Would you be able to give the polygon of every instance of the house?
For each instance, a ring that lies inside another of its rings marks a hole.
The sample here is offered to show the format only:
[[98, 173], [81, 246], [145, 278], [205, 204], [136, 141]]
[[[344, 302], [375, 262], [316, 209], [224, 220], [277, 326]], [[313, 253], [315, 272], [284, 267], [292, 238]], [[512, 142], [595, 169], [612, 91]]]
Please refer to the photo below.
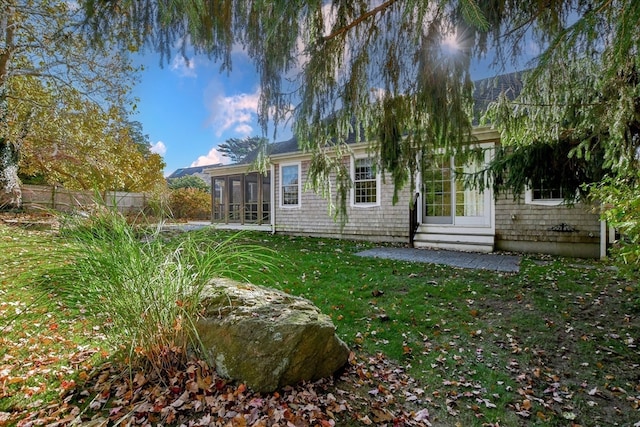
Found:
[[[348, 221], [342, 226], [328, 212], [328, 202], [315, 192], [304, 190], [311, 155], [299, 151], [297, 141], [293, 139], [269, 145], [269, 169], [265, 175], [252, 171], [249, 163], [209, 167], [204, 170], [211, 178], [213, 206], [212, 221], [221, 227], [258, 229], [278, 233], [390, 242], [410, 242], [413, 246], [482, 252], [503, 251], [529, 252], [592, 258], [604, 256], [610, 232], [592, 206], [577, 203], [569, 207], [554, 189], [531, 188], [518, 200], [508, 194], [495, 198], [490, 187], [482, 191], [465, 187], [454, 178], [456, 169], [469, 173], [482, 165], [458, 164], [454, 158], [443, 158], [430, 170], [422, 170], [416, 178], [418, 192], [414, 195], [407, 189], [400, 192], [397, 203], [392, 203], [393, 187], [391, 179], [383, 179], [366, 152], [368, 143], [351, 143], [352, 155], [342, 159], [349, 167], [353, 183], [348, 202]], [[473, 132], [479, 146], [484, 150], [485, 162], [490, 160], [494, 148], [499, 142], [499, 134], [491, 128], [476, 126]]]
[[220, 164], [216, 164], [212, 165], [200, 166], [192, 167], [180, 168], [174, 171], [174, 172], [165, 178], [169, 180], [186, 176], [195, 176], [200, 178], [204, 181], [208, 183], [210, 179], [209, 175], [205, 172], [205, 169], [218, 166]]

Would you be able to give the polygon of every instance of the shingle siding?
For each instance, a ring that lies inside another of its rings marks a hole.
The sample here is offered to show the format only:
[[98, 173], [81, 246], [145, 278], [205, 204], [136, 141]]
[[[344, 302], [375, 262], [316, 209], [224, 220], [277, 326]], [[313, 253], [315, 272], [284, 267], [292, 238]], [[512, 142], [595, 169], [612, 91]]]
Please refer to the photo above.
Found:
[[597, 257], [599, 253], [600, 235], [600, 222], [598, 213], [594, 211], [594, 206], [579, 203], [572, 206], [552, 206], [525, 204], [523, 200], [514, 200], [512, 195], [501, 196], [495, 201], [496, 249], [546, 253], [584, 257]]
[[[351, 206], [351, 199], [347, 203], [348, 222], [341, 228], [339, 221], [334, 219], [333, 214], [328, 211], [329, 202], [311, 190], [304, 191], [304, 184], [307, 180], [309, 161], [301, 161], [301, 176], [303, 184], [303, 191], [301, 197], [301, 206], [294, 208], [283, 208], [280, 204], [280, 185], [279, 164], [275, 166], [276, 175], [274, 181], [276, 197], [275, 203], [276, 209], [276, 231], [293, 234], [308, 235], [379, 241], [408, 241], [409, 215], [409, 200], [407, 191], [401, 192], [398, 202], [394, 205], [392, 201], [393, 193], [393, 186], [389, 179], [381, 181], [379, 206], [357, 207]], [[335, 189], [335, 180], [332, 176], [332, 188]], [[345, 158], [345, 162], [349, 162], [349, 158]]]

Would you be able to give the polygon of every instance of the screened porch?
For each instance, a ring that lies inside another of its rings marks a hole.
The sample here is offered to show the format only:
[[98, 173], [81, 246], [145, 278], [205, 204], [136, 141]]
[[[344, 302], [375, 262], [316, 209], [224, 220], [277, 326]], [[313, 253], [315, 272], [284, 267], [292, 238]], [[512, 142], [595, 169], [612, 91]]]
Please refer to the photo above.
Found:
[[266, 175], [255, 172], [251, 173], [212, 177], [212, 222], [224, 224], [251, 224], [262, 225], [270, 224], [271, 196], [271, 175], [268, 171]]

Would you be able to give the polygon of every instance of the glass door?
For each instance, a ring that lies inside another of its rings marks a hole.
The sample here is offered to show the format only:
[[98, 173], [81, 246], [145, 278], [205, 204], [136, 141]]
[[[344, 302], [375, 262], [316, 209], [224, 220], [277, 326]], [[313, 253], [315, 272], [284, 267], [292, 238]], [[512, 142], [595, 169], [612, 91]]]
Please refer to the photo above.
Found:
[[[491, 199], [490, 191], [481, 192], [477, 189], [465, 187], [463, 179], [456, 179], [456, 175], [473, 174], [481, 168], [481, 162], [464, 163], [457, 161], [452, 157], [440, 155], [435, 157], [430, 166], [423, 171], [423, 223], [437, 225], [468, 226], [489, 226], [491, 222], [490, 215]], [[486, 151], [485, 156], [490, 155]]]
[[452, 190], [453, 178], [450, 157], [440, 155], [435, 157], [431, 163], [430, 167], [423, 171], [424, 216], [423, 221], [428, 224], [453, 224], [453, 207]]

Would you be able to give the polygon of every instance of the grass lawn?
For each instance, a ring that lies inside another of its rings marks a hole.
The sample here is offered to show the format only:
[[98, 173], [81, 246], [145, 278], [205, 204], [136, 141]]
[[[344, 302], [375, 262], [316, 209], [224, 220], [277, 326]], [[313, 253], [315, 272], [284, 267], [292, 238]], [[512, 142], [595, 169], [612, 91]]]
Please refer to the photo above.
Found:
[[[355, 253], [375, 246], [369, 243], [249, 233], [239, 238], [271, 249], [278, 253], [269, 272], [249, 278], [253, 283], [273, 287], [310, 299], [334, 320], [338, 334], [364, 363], [322, 388], [327, 396], [349, 393], [359, 396], [350, 410], [335, 411], [335, 425], [400, 425], [393, 416], [387, 417], [377, 409], [393, 400], [413, 415], [426, 408], [429, 417], [418, 425], [471, 426], [475, 425], [624, 426], [640, 425], [640, 290], [637, 278], [627, 278], [605, 262], [525, 255], [518, 274], [468, 270], [436, 265], [357, 257]], [[111, 348], [105, 345], [102, 322], [84, 317], [81, 305], [72, 308], [58, 303], [54, 294], [43, 295], [26, 283], [5, 279], [16, 268], [29, 268], [15, 261], [30, 250], [55, 251], [60, 238], [52, 238], [45, 233], [0, 225], [0, 425], [16, 423], [47, 407], [74, 407], [59, 413], [69, 421], [87, 408], [112, 415], [118, 401], [94, 407], [97, 396], [80, 384], [91, 383], [110, 363]], [[211, 231], [211, 239], [227, 238], [228, 233]]]

